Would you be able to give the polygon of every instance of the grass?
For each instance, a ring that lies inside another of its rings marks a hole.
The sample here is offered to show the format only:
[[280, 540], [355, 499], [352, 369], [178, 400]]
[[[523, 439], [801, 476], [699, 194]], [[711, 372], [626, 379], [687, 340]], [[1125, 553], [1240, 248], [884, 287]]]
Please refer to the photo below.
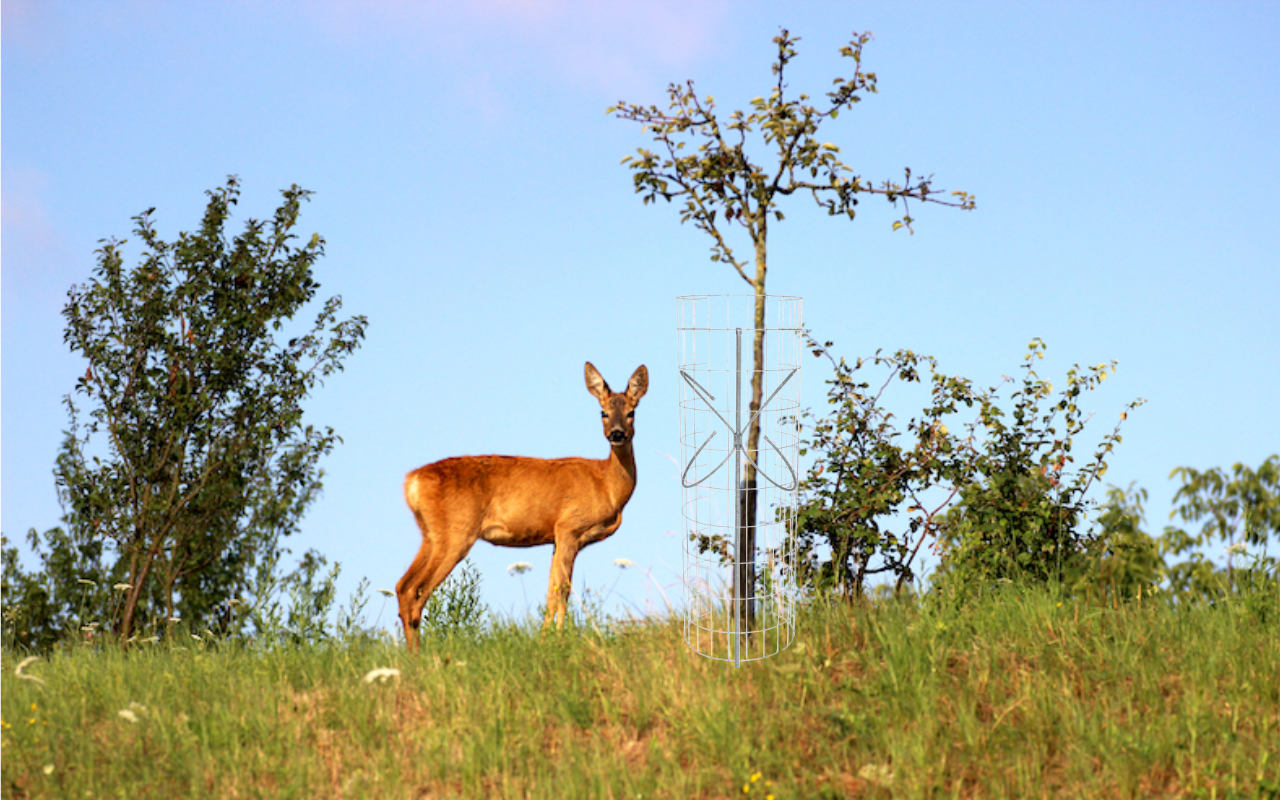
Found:
[[[500, 624], [480, 635], [430, 640], [415, 658], [388, 642], [258, 650], [192, 639], [132, 648], [70, 646], [17, 670], [20, 654], [4, 653], [0, 732], [3, 749], [2, 795], [7, 798], [298, 797], [441, 798], [1203, 797], [1280, 798], [1280, 612], [1273, 597], [1180, 608], [1154, 603], [1109, 607], [1013, 591], [958, 611], [901, 601], [805, 608], [793, 647], [776, 657], [738, 669], [689, 654], [677, 621], [599, 625], [543, 635], [531, 626]], [[399, 670], [398, 676], [362, 681], [377, 667]]]

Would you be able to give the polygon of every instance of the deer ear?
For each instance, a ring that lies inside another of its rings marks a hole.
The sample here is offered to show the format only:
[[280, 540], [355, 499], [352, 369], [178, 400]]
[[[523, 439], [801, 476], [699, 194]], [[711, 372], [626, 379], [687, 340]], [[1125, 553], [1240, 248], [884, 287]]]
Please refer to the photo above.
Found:
[[591, 362], [585, 362], [585, 379], [588, 390], [599, 400], [602, 402], [612, 394], [606, 382]]
[[627, 394], [632, 403], [638, 402], [638, 400], [646, 394], [648, 386], [648, 376], [647, 369], [643, 364], [635, 370], [628, 383]]

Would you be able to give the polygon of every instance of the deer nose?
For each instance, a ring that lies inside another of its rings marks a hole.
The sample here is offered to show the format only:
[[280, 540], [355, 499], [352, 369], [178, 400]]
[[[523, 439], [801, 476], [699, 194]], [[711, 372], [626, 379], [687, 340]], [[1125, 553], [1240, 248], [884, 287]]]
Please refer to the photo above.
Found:
[[614, 429], [608, 434], [608, 438], [612, 443], [617, 444], [623, 443], [626, 439], [625, 431], [621, 429]]

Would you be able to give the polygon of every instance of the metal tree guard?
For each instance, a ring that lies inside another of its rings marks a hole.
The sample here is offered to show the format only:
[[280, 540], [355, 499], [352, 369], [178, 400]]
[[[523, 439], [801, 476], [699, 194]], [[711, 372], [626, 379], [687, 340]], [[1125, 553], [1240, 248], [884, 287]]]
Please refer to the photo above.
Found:
[[[755, 295], [704, 295], [678, 297], [679, 369], [684, 537], [685, 641], [693, 651], [710, 658], [740, 663], [767, 658], [788, 647], [794, 637], [797, 594], [794, 526], [798, 469], [802, 298], [766, 295], [764, 325], [758, 332], [754, 323]], [[761, 392], [759, 408], [750, 406], [756, 333], [762, 336]], [[758, 420], [761, 433], [753, 454], [749, 442], [751, 425]], [[747, 478], [749, 465], [755, 468], [754, 482]], [[748, 513], [752, 497], [755, 501], [755, 517]]]

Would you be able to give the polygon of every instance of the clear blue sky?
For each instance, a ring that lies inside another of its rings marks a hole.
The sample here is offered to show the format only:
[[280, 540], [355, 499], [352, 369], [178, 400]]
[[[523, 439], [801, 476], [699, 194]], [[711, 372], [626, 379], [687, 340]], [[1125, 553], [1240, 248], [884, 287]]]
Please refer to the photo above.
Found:
[[[831, 220], [797, 196], [771, 234], [771, 292], [804, 296], [806, 324], [848, 357], [905, 346], [938, 356], [945, 370], [991, 383], [1015, 371], [1032, 336], [1049, 343], [1041, 374], [1059, 381], [1072, 362], [1120, 361], [1119, 372], [1089, 401], [1097, 413], [1085, 442], [1103, 436], [1132, 397], [1151, 401], [1131, 417], [1106, 480], [1150, 489], [1149, 526], [1158, 531], [1170, 509], [1172, 467], [1257, 464], [1280, 447], [1274, 415], [1280, 394], [1280, 227], [1274, 198], [1280, 182], [1280, 7], [1273, 3], [1029, 3], [499, 2], [5, 2], [3, 28], [3, 532], [12, 540], [60, 521], [51, 470], [65, 418], [60, 400], [84, 368], [62, 345], [60, 311], [68, 286], [89, 276], [98, 239], [129, 234], [131, 216], [151, 206], [166, 236], [196, 226], [207, 190], [233, 172], [243, 179], [242, 214], [266, 217], [292, 182], [316, 191], [301, 226], [328, 238], [321, 288], [371, 319], [367, 344], [309, 405], [312, 421], [334, 425], [346, 441], [326, 463], [326, 489], [290, 545], [297, 554], [311, 546], [342, 563], [344, 596], [361, 576], [390, 589], [415, 553], [419, 537], [400, 493], [404, 472], [440, 457], [471, 453], [605, 456], [596, 405], [582, 383], [582, 361], [592, 360], [617, 389], [640, 362], [648, 365], [652, 385], [637, 414], [638, 487], [618, 533], [579, 556], [576, 582], [641, 610], [663, 602], [641, 570], [619, 573], [612, 560], [629, 557], [678, 598], [680, 565], [675, 296], [742, 291], [746, 285], [708, 258], [707, 242], [669, 207], [642, 207], [619, 160], [645, 142], [636, 126], [605, 116], [614, 101], [660, 102], [667, 82], [692, 78], [726, 110], [767, 92], [773, 37], [781, 25], [802, 36], [790, 86], [820, 96], [843, 63], [836, 52], [854, 30], [875, 32], [863, 63], [878, 74], [880, 91], [824, 133], [867, 178], [897, 178], [905, 165], [978, 197], [975, 213], [919, 208], [915, 236], [891, 232], [892, 208], [867, 200], [856, 222]], [[482, 543], [472, 551], [492, 607], [517, 614], [544, 597], [551, 548], [506, 551]], [[806, 362], [805, 402], [823, 399], [823, 362]], [[536, 565], [523, 579], [504, 571], [516, 559]]]

